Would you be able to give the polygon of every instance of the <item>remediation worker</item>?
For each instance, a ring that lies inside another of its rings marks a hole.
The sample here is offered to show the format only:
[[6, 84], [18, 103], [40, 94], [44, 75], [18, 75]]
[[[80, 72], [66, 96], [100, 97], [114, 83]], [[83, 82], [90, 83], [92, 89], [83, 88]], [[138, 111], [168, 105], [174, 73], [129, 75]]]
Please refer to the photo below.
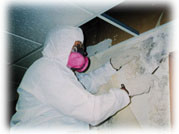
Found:
[[113, 115], [118, 111], [126, 106], [130, 103], [130, 98], [127, 92], [123, 89], [114, 88], [110, 89], [108, 93], [97, 95], [91, 93], [95, 93], [98, 86], [106, 82], [108, 77], [115, 73], [116, 71], [111, 65], [110, 63], [107, 63], [100, 68], [92, 72], [79, 79], [87, 81], [86, 88], [82, 85], [76, 76], [74, 72], [83, 72], [87, 69], [89, 64], [89, 60], [85, 53], [83, 43], [84, 37], [81, 29], [76, 27], [68, 26], [59, 26], [57, 29], [50, 32], [46, 41], [42, 52], [43, 56], [32, 64], [25, 74], [18, 88], [19, 98], [16, 107], [16, 112], [13, 116], [11, 120], [11, 130], [17, 130], [23, 128], [51, 128], [72, 129], [84, 129], [88, 129], [90, 125], [94, 126], [99, 124], [108, 118]]

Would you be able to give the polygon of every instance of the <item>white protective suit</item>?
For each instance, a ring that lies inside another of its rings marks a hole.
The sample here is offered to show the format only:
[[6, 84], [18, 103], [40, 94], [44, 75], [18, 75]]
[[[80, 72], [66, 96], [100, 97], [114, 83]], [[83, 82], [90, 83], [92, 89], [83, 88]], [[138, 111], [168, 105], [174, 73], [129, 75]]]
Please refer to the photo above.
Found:
[[[48, 37], [43, 51], [43, 57], [36, 61], [31, 66], [26, 72], [18, 89], [19, 97], [18, 102], [16, 106], [17, 111], [11, 120], [11, 129], [22, 128], [37, 128], [42, 127], [49, 128], [54, 127], [66, 129], [66, 127], [79, 128], [89, 128], [89, 124], [96, 125], [100, 123], [127, 105], [130, 101], [128, 94], [124, 90], [118, 89], [111, 89], [109, 93], [104, 94], [97, 96], [94, 95], [85, 90], [81, 83], [78, 80], [73, 71], [66, 66], [69, 54], [73, 45], [75, 41], [79, 41], [83, 42], [83, 34], [81, 29], [76, 27], [64, 26], [65, 27], [60, 27], [56, 30], [51, 32]], [[104, 83], [106, 80], [103, 78], [106, 74], [106, 77], [114, 73], [109, 63], [108, 63], [99, 69], [86, 75], [78, 76], [83, 78], [89, 82], [89, 86], [85, 87], [93, 93], [96, 91], [97, 85]]]

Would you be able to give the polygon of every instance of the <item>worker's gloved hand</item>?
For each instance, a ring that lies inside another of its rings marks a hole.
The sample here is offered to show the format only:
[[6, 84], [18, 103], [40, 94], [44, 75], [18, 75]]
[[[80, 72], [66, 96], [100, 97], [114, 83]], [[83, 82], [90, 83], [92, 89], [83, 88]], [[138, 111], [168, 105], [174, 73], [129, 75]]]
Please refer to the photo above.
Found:
[[150, 89], [154, 86], [154, 76], [150, 74], [145, 74], [132, 78], [128, 79], [125, 84], [123, 83], [124, 84], [126, 89], [128, 90], [129, 94], [129, 96], [133, 96], [140, 95], [145, 93], [149, 93]]

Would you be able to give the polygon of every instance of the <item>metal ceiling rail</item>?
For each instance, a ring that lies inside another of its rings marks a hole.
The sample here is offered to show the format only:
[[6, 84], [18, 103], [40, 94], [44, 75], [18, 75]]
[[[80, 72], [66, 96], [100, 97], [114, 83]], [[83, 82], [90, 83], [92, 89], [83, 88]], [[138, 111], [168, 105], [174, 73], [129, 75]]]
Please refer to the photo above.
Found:
[[[93, 19], [99, 15], [105, 12], [115, 6], [125, 1], [126, 0], [112, 0], [110, 3], [111, 7], [110, 5], [110, 8], [105, 8], [100, 11], [95, 13], [95, 11], [92, 11], [86, 8], [79, 5], [78, 3], [69, 1], [70, 0], [66, 0], [71, 3], [70, 4], [80, 9], [90, 15], [92, 16], [87, 19], [76, 25], [74, 26], [80, 26], [84, 24]], [[104, 0], [102, 4], [107, 4], [104, 2], [110, 2], [107, 0], [106, 1]], [[94, 4], [94, 7], [96, 3], [92, 3], [90, 4]]]
[[4, 32], [8, 34], [16, 37], [27, 41], [38, 45], [41, 46], [42, 46], [42, 44], [38, 42], [34, 41], [30, 39], [28, 39], [24, 37], [20, 36], [16, 34], [10, 33], [12, 32], [5, 31]]
[[27, 70], [29, 68], [21, 66], [16, 64], [12, 64], [12, 66], [13, 66], [23, 69]]
[[74, 4], [74, 5], [87, 13], [93, 16], [90, 17], [90, 18], [84, 21], [77, 25], [75, 26], [80, 26], [91, 20], [96, 17], [97, 17], [107, 22], [120, 29], [134, 36], [138, 36], [139, 34], [139, 32], [133, 28], [128, 26], [127, 25], [123, 23], [118, 20], [117, 20], [110, 16], [104, 13], [108, 10], [110, 9], [103, 10], [102, 12], [98, 13], [98, 14], [91, 11], [87, 9], [76, 4]]
[[134, 36], [138, 36], [139, 34], [139, 32], [133, 28], [128, 26], [127, 25], [123, 23], [118, 20], [117, 20], [114, 18], [110, 16], [105, 13], [102, 14], [98, 16], [98, 17], [111, 24], [117, 27], [118, 28], [119, 28], [124, 31]]

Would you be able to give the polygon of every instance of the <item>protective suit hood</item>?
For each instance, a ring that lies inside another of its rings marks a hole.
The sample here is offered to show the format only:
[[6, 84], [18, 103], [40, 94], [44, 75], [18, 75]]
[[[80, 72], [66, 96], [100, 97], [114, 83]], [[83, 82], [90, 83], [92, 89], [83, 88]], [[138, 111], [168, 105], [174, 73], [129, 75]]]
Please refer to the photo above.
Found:
[[48, 36], [45, 43], [44, 48], [42, 52], [43, 56], [44, 56], [58, 60], [63, 64], [66, 65], [68, 60], [68, 58], [75, 41], [81, 41], [83, 43], [84, 38], [82, 30], [80, 28], [71, 26], [60, 26], [54, 30], [51, 31]]

